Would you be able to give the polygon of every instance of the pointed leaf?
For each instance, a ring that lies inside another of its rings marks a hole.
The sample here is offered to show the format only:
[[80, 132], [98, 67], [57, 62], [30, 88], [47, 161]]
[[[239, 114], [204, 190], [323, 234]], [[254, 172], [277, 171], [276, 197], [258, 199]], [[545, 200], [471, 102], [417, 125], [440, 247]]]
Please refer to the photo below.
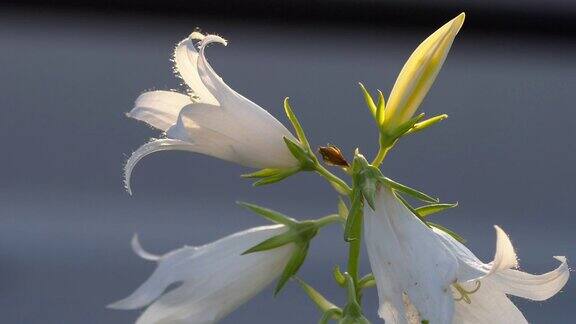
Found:
[[373, 274], [368, 274], [360, 279], [358, 283], [358, 285], [360, 288], [360, 289], [372, 287], [376, 285], [376, 280]]
[[302, 145], [310, 150], [310, 146], [302, 127], [294, 113], [289, 103], [289, 99], [287, 96], [284, 101], [284, 106], [285, 112], [288, 118], [291, 122], [296, 132], [298, 138]]
[[241, 206], [248, 209], [257, 214], [275, 223], [283, 224], [289, 226], [294, 226], [297, 222], [296, 220], [290, 217], [283, 214], [270, 209], [265, 208], [257, 205], [244, 202], [236, 202]]
[[244, 174], [241, 175], [241, 177], [246, 178], [263, 178], [279, 174], [279, 173], [283, 171], [281, 169], [271, 168], [265, 168], [252, 173]]
[[307, 295], [316, 305], [320, 310], [324, 313], [334, 309], [340, 309], [328, 300], [321, 294], [315, 289], [309, 285], [301, 279], [297, 277], [293, 278], [299, 283], [301, 287]]
[[323, 314], [318, 323], [319, 324], [325, 324], [329, 323], [330, 320], [337, 320], [341, 318], [343, 314], [342, 310], [338, 308], [339, 309], [332, 309], [324, 313]]
[[456, 207], [458, 206], [458, 203], [448, 204], [444, 203], [442, 204], [432, 204], [416, 208], [416, 212], [422, 217], [426, 217], [432, 214], [444, 211], [444, 210]]
[[377, 118], [376, 111], [377, 111], [377, 107], [372, 97], [368, 91], [362, 83], [359, 83], [359, 85], [363, 93], [363, 94], [366, 104], [368, 107], [371, 113], [374, 118]]
[[346, 279], [344, 275], [341, 271], [339, 266], [335, 266], [332, 273], [333, 275], [334, 280], [338, 283], [337, 284], [343, 287], [346, 283]]
[[266, 177], [264, 177], [253, 183], [253, 186], [259, 186], [266, 185], [278, 182], [298, 172], [300, 168], [296, 166], [296, 168], [283, 169], [279, 172]]
[[381, 177], [380, 180], [385, 184], [393, 189], [409, 195], [417, 199], [427, 202], [434, 203], [438, 203], [439, 200], [419, 191], [406, 186], [386, 177]]
[[300, 168], [304, 170], [313, 170], [315, 162], [312, 154], [308, 151], [302, 147], [297, 143], [286, 137], [283, 137], [284, 141], [288, 148], [292, 154], [300, 163]]
[[295, 249], [283, 271], [278, 281], [274, 291], [274, 295], [277, 295], [282, 289], [290, 278], [297, 273], [304, 261], [307, 255], [309, 246], [309, 242], [297, 244]]
[[425, 120], [414, 124], [412, 128], [406, 132], [406, 134], [410, 134], [418, 132], [423, 130], [435, 124], [448, 118], [448, 114], [443, 114]]
[[291, 230], [289, 230], [284, 233], [274, 236], [254, 246], [242, 253], [242, 255], [264, 251], [273, 249], [293, 242], [299, 238], [298, 234]]
[[348, 215], [349, 211], [347, 206], [340, 196], [339, 195], [338, 202], [338, 214], [339, 214], [341, 218], [346, 219]]
[[359, 223], [362, 216], [363, 201], [361, 192], [357, 189], [353, 194], [352, 202], [347, 219], [344, 234], [344, 239], [348, 242], [353, 241], [358, 239], [354, 233], [354, 229], [356, 228]]
[[378, 125], [383, 125], [383, 124], [385, 120], [385, 101], [383, 93], [379, 90], [378, 91], [377, 89], [379, 98], [378, 101], [376, 113], [376, 120]]

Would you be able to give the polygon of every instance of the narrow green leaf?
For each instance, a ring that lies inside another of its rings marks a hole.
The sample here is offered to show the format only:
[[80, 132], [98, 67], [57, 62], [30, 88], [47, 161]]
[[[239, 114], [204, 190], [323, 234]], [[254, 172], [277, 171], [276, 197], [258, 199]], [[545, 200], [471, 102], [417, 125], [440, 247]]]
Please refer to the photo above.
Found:
[[341, 218], [346, 219], [348, 215], [349, 212], [348, 208], [346, 204], [340, 196], [339, 195], [338, 202], [338, 214], [339, 214]]
[[313, 170], [315, 165], [315, 158], [312, 153], [311, 153], [297, 143], [286, 137], [283, 137], [284, 141], [292, 155], [300, 162], [300, 169], [305, 170]]
[[273, 176], [278, 174], [282, 172], [282, 169], [270, 168], [265, 168], [252, 173], [244, 174], [241, 175], [241, 177], [246, 178], [263, 178]]
[[376, 285], [376, 280], [373, 274], [368, 274], [360, 279], [358, 283], [358, 285], [361, 289], [366, 288], [372, 287]]
[[274, 249], [279, 247], [293, 242], [298, 239], [298, 234], [293, 231], [289, 230], [288, 231], [265, 240], [262, 242], [254, 246], [242, 253], [242, 255], [264, 251]]
[[423, 130], [435, 124], [448, 118], [448, 114], [442, 114], [417, 123], [413, 125], [413, 127], [406, 132], [406, 134], [410, 134], [418, 132]]
[[339, 266], [335, 266], [332, 273], [334, 278], [338, 285], [343, 286], [341, 287], [345, 286], [346, 282], [346, 279], [344, 275], [341, 271]]
[[310, 146], [302, 127], [294, 113], [289, 103], [289, 99], [287, 96], [284, 101], [284, 106], [285, 112], [288, 118], [291, 122], [296, 132], [298, 138], [302, 145], [310, 150]]
[[377, 90], [378, 92], [378, 97], [379, 97], [377, 106], [376, 115], [376, 120], [378, 125], [380, 126], [384, 124], [385, 120], [385, 101], [383, 93], [379, 90]]
[[334, 309], [339, 309], [338, 307], [328, 300], [320, 293], [315, 289], [298, 277], [294, 276], [294, 279], [299, 283], [301, 287], [307, 295], [316, 305], [319, 309], [321, 311], [324, 313]]
[[309, 242], [304, 243], [297, 244], [297, 245], [282, 273], [279, 278], [276, 286], [274, 292], [275, 296], [280, 292], [290, 278], [297, 273], [304, 261], [306, 257], [308, 250], [309, 246]]
[[427, 202], [434, 203], [438, 203], [439, 199], [430, 196], [424, 193], [404, 185], [397, 182], [384, 176], [379, 178], [383, 183], [396, 190], [409, 195], [417, 199]]
[[396, 129], [392, 130], [393, 137], [397, 138], [400, 137], [406, 133], [412, 128], [414, 127], [414, 125], [424, 118], [425, 114], [426, 113], [420, 113], [420, 114], [412, 118], [406, 122], [402, 124]]
[[343, 312], [342, 310], [338, 308], [339, 309], [331, 309], [323, 314], [318, 323], [319, 324], [325, 324], [329, 323], [330, 320], [337, 320], [341, 318], [343, 314]]
[[359, 189], [354, 191], [353, 196], [344, 232], [344, 239], [348, 242], [353, 241], [359, 239], [355, 235], [354, 230], [362, 215], [363, 202], [362, 195]]
[[283, 224], [289, 226], [294, 226], [297, 222], [296, 220], [290, 217], [278, 212], [257, 205], [244, 202], [236, 202], [241, 206], [248, 209], [257, 214], [275, 223]]
[[458, 206], [458, 203], [456, 203], [451, 204], [445, 203], [439, 204], [441, 203], [437, 204], [432, 204], [416, 208], [417, 213], [422, 217], [426, 217], [432, 214], [438, 213], [443, 211], [447, 209], [453, 208]]
[[279, 172], [266, 177], [264, 177], [253, 183], [253, 186], [259, 186], [266, 185], [278, 182], [298, 172], [299, 171], [299, 167], [294, 168], [284, 169], [283, 169]]
[[428, 225], [432, 227], [434, 227], [446, 233], [451, 236], [456, 240], [463, 244], [466, 243], [466, 240], [462, 237], [453, 231], [441, 225], [435, 223], [429, 222], [427, 222]]
[[359, 83], [359, 85], [363, 93], [363, 94], [366, 104], [368, 107], [373, 117], [377, 120], [377, 114], [376, 116], [377, 107], [372, 97], [368, 91], [362, 83]]

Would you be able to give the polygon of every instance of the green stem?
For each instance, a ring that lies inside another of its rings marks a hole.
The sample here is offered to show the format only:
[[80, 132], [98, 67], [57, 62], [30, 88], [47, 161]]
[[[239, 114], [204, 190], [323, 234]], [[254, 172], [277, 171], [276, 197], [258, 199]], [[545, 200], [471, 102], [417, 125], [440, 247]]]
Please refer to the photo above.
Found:
[[318, 163], [315, 167], [316, 172], [317, 172], [326, 179], [340, 188], [347, 194], [350, 194], [352, 190], [345, 181], [344, 181], [319, 164]]
[[389, 150], [389, 148], [385, 148], [381, 147], [380, 148], [377, 154], [377, 155], [374, 160], [373, 159], [372, 165], [376, 167], [379, 167], [384, 160]]
[[360, 215], [357, 222], [352, 230], [352, 232], [357, 239], [349, 242], [349, 251], [347, 269], [348, 274], [350, 275], [357, 291], [358, 291], [359, 275], [359, 262], [361, 249], [362, 235], [362, 221], [363, 215]]
[[315, 219], [316, 224], [320, 227], [336, 222], [342, 222], [343, 220], [341, 216], [337, 214], [332, 214], [320, 218], [316, 220]]

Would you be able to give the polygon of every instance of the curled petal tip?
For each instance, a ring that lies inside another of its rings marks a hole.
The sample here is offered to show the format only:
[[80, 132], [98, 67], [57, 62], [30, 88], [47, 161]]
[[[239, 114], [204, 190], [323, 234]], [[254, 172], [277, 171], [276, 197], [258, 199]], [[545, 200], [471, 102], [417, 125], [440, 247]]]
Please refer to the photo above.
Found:
[[156, 255], [144, 250], [139, 240], [139, 237], [137, 233], [135, 233], [131, 241], [131, 246], [134, 253], [143, 259], [151, 261], [156, 261], [160, 260], [161, 256]]
[[193, 31], [189, 36], [189, 38], [193, 40], [197, 40], [202, 41], [206, 36], [202, 34], [202, 33], [198, 31]]
[[564, 256], [554, 256], [554, 259], [558, 260], [560, 262], [565, 263], [567, 262], [567, 258]]
[[201, 42], [200, 46], [203, 47], [204, 47], [209, 44], [214, 42], [219, 43], [225, 46], [227, 46], [227, 41], [223, 38], [217, 35], [206, 35]]

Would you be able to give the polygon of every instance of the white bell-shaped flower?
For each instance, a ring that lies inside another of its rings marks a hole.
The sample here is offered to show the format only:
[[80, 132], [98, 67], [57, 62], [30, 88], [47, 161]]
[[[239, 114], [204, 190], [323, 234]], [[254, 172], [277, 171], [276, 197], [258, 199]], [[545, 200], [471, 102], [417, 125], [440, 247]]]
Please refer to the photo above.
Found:
[[386, 186], [378, 187], [373, 211], [366, 202], [364, 210], [365, 240], [371, 268], [376, 280], [380, 302], [379, 315], [389, 324], [421, 323], [421, 320], [427, 320], [431, 323], [450, 323], [453, 316], [454, 300], [449, 286], [456, 280], [458, 263], [454, 254], [444, 246], [441, 239], [425, 224], [412, 213], [395, 195], [392, 190]]
[[167, 138], [154, 140], [142, 146], [134, 152], [127, 162], [125, 169], [126, 186], [130, 192], [130, 176], [135, 165], [145, 156], [158, 151], [171, 150], [183, 150], [205, 154], [253, 168], [286, 168], [298, 166], [298, 162], [286, 147], [283, 137], [295, 140], [289, 130], [265, 110], [229, 87], [215, 72], [205, 58], [205, 50], [207, 45], [214, 42], [226, 45], [227, 41], [216, 35], [204, 35], [195, 32], [178, 44], [174, 53], [175, 68], [190, 90], [188, 95], [170, 91], [155, 91], [147, 92], [138, 97], [133, 108], [127, 115], [132, 118], [143, 121], [165, 132]]
[[[151, 277], [138, 288], [132, 295], [108, 306], [115, 309], [135, 309], [148, 306], [136, 323], [141, 324], [176, 323], [200, 324], [215, 323], [257, 294], [281, 274], [294, 249], [292, 243], [270, 250], [242, 255], [243, 252], [269, 238], [282, 233], [286, 228], [282, 225], [272, 225], [253, 228], [231, 235], [209, 244], [198, 247], [184, 247], [161, 256], [153, 255], [143, 250], [135, 236], [132, 242], [133, 250], [144, 259], [156, 261], [158, 265]], [[176, 284], [179, 285], [166, 293], [167, 288]]]
[[480, 261], [469, 249], [449, 235], [441, 231], [435, 229], [435, 231], [445, 244], [457, 257], [459, 262], [458, 283], [452, 286], [453, 292], [456, 299], [453, 324], [486, 324], [503, 323], [512, 324], [529, 323], [518, 308], [513, 304], [507, 295], [512, 295], [539, 301], [545, 300], [553, 296], [561, 290], [569, 279], [569, 269], [565, 257], [554, 257], [562, 263], [556, 269], [541, 275], [535, 275], [513, 269], [518, 266], [516, 254], [512, 244], [506, 233], [499, 227], [495, 225], [497, 236], [496, 251], [494, 260], [487, 264]]

